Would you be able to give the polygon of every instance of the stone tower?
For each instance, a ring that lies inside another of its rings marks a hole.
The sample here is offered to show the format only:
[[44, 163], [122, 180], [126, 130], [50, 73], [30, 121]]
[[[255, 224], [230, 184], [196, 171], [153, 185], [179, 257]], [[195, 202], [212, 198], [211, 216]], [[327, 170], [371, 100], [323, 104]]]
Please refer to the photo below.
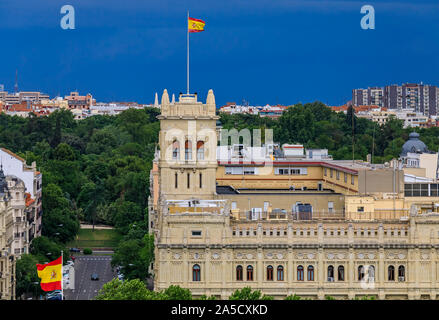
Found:
[[200, 199], [212, 199], [216, 191], [216, 185], [215, 181], [217, 164], [216, 157], [217, 136], [216, 131], [216, 120], [220, 117], [216, 116], [215, 98], [212, 89], [208, 92], [206, 104], [197, 101], [197, 94], [180, 94], [178, 103], [170, 104], [168, 90], [164, 89], [161, 101], [161, 113], [158, 117], [161, 129], [159, 138], [160, 154], [159, 163], [161, 195], [167, 199], [188, 199], [194, 197]]

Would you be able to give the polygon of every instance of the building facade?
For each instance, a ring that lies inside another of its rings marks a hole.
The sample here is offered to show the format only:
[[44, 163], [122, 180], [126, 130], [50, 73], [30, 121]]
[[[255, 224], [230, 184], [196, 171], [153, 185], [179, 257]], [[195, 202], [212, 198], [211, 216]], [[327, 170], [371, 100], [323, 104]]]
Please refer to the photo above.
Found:
[[[155, 236], [154, 290], [162, 290], [174, 284], [191, 289], [193, 296], [210, 295], [225, 299], [236, 290], [248, 286], [280, 299], [292, 294], [314, 299], [323, 299], [327, 294], [341, 300], [374, 295], [380, 299], [439, 299], [439, 208], [438, 183], [434, 184], [405, 183], [404, 169], [396, 164], [373, 165], [362, 161], [335, 161], [324, 152], [312, 151], [319, 157], [313, 157], [309, 152], [288, 150], [292, 145], [283, 146], [283, 152], [274, 152], [276, 146], [249, 147], [244, 145], [217, 146], [219, 133], [213, 92], [209, 91], [206, 104], [197, 101], [197, 95], [181, 95], [179, 101], [171, 106], [166, 89], [162, 98], [160, 121], [161, 127], [159, 146], [151, 173], [151, 197], [149, 203], [149, 224]], [[260, 155], [255, 159], [254, 151]]]

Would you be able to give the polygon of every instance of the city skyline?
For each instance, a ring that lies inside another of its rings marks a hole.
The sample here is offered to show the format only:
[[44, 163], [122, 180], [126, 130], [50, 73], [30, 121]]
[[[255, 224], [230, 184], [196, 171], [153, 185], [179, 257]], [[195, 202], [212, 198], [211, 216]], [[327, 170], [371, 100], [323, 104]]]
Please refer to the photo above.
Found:
[[104, 7], [96, 1], [78, 1], [74, 3], [76, 26], [75, 30], [64, 30], [60, 27], [62, 0], [42, 1], [37, 5], [25, 0], [28, 11], [23, 9], [25, 4], [6, 1], [0, 5], [0, 26], [4, 31], [5, 41], [11, 45], [0, 56], [5, 63], [0, 73], [0, 78], [6, 90], [13, 91], [17, 71], [19, 90], [38, 90], [54, 96], [76, 90], [83, 92], [91, 91], [101, 101], [137, 101], [141, 103], [152, 103], [154, 92], [161, 92], [165, 88], [177, 95], [186, 89], [186, 14], [189, 9], [192, 16], [205, 19], [206, 31], [191, 38], [191, 88], [203, 97], [211, 87], [216, 91], [218, 106], [230, 101], [239, 103], [244, 99], [253, 105], [305, 103], [318, 100], [330, 105], [341, 105], [351, 99], [351, 89], [397, 83], [437, 83], [434, 75], [439, 69], [434, 57], [439, 53], [439, 46], [434, 40], [439, 32], [430, 27], [439, 11], [439, 5], [433, 1], [422, 1], [416, 5], [403, 1], [369, 2], [375, 7], [376, 30], [362, 30], [360, 26], [362, 1], [280, 1], [273, 3], [267, 1], [206, 3], [195, 1], [137, 4], [129, 0], [122, 5], [114, 1], [107, 1]]

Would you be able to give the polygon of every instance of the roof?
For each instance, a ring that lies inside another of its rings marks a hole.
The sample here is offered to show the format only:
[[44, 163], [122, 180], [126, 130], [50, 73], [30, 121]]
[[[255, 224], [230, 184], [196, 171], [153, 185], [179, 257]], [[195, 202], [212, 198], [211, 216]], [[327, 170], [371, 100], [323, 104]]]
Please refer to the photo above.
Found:
[[1, 150], [2, 150], [10, 155], [23, 162], [27, 162], [25, 160], [16, 154], [9, 150], [4, 148], [1, 148]]
[[32, 199], [30, 193], [25, 193], [25, 203], [26, 207], [27, 207], [34, 203], [35, 201], [36, 200]]

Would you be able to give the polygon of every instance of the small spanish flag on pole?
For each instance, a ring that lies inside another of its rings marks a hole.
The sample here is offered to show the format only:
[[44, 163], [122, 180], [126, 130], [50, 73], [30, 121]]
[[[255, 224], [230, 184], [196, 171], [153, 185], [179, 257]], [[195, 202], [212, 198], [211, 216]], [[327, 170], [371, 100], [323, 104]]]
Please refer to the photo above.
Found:
[[189, 10], [187, 16], [188, 20], [187, 39], [187, 92], [188, 96], [190, 94], [189, 87], [189, 33], [201, 32], [204, 31], [205, 22], [202, 20], [189, 17]]
[[43, 291], [47, 291], [62, 290], [62, 256], [57, 259], [51, 262], [44, 264], [36, 264], [38, 276], [41, 280], [41, 288]]

